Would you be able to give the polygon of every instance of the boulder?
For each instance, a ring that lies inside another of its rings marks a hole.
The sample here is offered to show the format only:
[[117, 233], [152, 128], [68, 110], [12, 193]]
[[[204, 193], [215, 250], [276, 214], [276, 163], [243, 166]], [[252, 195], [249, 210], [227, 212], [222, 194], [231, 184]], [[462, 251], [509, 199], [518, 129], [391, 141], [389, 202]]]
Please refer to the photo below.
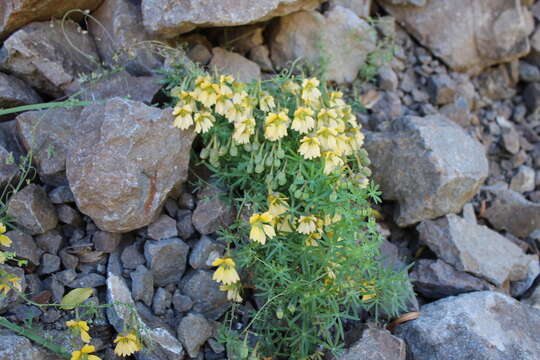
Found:
[[261, 0], [254, 2], [250, 0], [189, 0], [185, 1], [167, 0], [142, 0], [142, 12], [144, 25], [149, 32], [167, 38], [171, 38], [183, 33], [189, 32], [198, 27], [215, 27], [244, 25], [267, 20], [271, 18], [288, 14], [304, 9], [315, 9], [322, 0]]
[[484, 149], [480, 143], [472, 138], [458, 125], [439, 115], [432, 115], [425, 117], [408, 116], [394, 120], [386, 131], [378, 133], [369, 133], [366, 137], [366, 149], [372, 162], [374, 181], [380, 185], [385, 199], [398, 201], [399, 205], [396, 215], [396, 221], [399, 226], [408, 226], [423, 220], [461, 211], [462, 207], [474, 196], [488, 174], [488, 163]]
[[195, 134], [190, 131], [182, 131], [173, 127], [172, 109], [157, 109], [138, 102], [118, 98], [114, 98], [106, 102], [89, 106], [82, 111], [79, 131], [69, 151], [66, 167], [67, 176], [79, 210], [90, 217], [101, 230], [112, 232], [127, 232], [150, 224], [158, 215], [170, 191], [186, 179], [191, 145]]
[[521, 248], [496, 232], [491, 230], [485, 226], [473, 224], [454, 214], [450, 214], [440, 219], [423, 221], [417, 228], [421, 242], [427, 244], [436, 255], [460, 271], [465, 271], [488, 281], [500, 287], [508, 280], [521, 280], [527, 277], [528, 267], [533, 258], [525, 254]]
[[406, 349], [405, 342], [401, 339], [392, 335], [389, 331], [376, 328], [368, 328], [363, 333], [361, 339], [354, 344], [343, 354], [336, 360], [406, 360]]
[[8, 205], [7, 214], [16, 221], [15, 222], [32, 235], [42, 234], [55, 228], [58, 222], [56, 211], [45, 192], [40, 186], [33, 184], [29, 184], [21, 190], [13, 195], [9, 201]]
[[447, 298], [422, 306], [420, 318], [402, 324], [397, 327], [395, 332], [396, 336], [403, 338], [407, 344], [408, 359], [421, 360], [466, 360], [470, 359], [481, 360], [535, 359], [540, 358], [540, 345], [537, 340], [540, 335], [540, 310], [524, 305], [512, 298], [496, 292], [482, 291]]
[[456, 0], [452, 1], [440, 0], [424, 1], [425, 6], [404, 6], [393, 0], [380, 0], [379, 3], [412, 35], [424, 46], [430, 49], [434, 55], [438, 57], [454, 70], [471, 74], [478, 74], [481, 70], [494, 64], [511, 61], [527, 54], [530, 48], [528, 36], [533, 30], [533, 24], [532, 17], [527, 9], [521, 6], [521, 2], [502, 0], [478, 0], [472, 2], [468, 0]]
[[71, 21], [63, 22], [59, 21], [31, 23], [12, 34], [5, 42], [0, 54], [0, 69], [15, 75], [41, 92], [54, 97], [59, 97], [72, 94], [80, 89], [80, 82], [78, 78], [81, 74], [89, 73], [95, 70], [99, 63], [97, 52], [94, 41], [90, 35], [82, 31], [78, 24]]
[[376, 39], [376, 32], [366, 21], [361, 19], [351, 10], [336, 5], [324, 15], [314, 11], [302, 11], [280, 18], [272, 30], [270, 38], [270, 49], [272, 61], [276, 68], [281, 69], [288, 67], [299, 58], [316, 68], [322, 66], [327, 80], [334, 81], [338, 83], [350, 83], [355, 79], [361, 67], [365, 64], [368, 54], [375, 49]]
[[211, 71], [214, 71], [219, 74], [228, 74], [233, 76], [237, 80], [248, 83], [254, 80], [260, 80], [261, 76], [261, 69], [256, 63], [236, 53], [228, 51], [222, 48], [216, 47], [212, 49], [213, 56], [208, 66]]

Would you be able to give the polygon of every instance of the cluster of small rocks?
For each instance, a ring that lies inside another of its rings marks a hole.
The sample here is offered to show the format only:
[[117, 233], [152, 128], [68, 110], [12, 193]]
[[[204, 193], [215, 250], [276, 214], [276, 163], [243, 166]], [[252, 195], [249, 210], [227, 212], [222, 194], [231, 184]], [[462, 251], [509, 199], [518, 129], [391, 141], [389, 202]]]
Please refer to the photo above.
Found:
[[[22, 175], [17, 163], [31, 150], [38, 178], [10, 198], [8, 214], [19, 226], [6, 234], [14, 241], [10, 249], [29, 262], [24, 269], [0, 265], [20, 278], [27, 297], [38, 303], [58, 302], [72, 288], [95, 288], [92, 303], [133, 304], [135, 315], [119, 304], [107, 309], [94, 322], [92, 335], [103, 359], [115, 359], [110, 343], [115, 333], [123, 331], [123, 320], [135, 316], [154, 345], [134, 357], [141, 360], [226, 359], [225, 349], [216, 339], [220, 320], [231, 304], [212, 277], [211, 263], [226, 250], [214, 233], [234, 220], [235, 210], [219, 199], [222, 190], [210, 183], [197, 193], [188, 185], [189, 155], [195, 135], [173, 128], [171, 110], [149, 105], [161, 102], [162, 75], [156, 71], [181, 59], [246, 81], [270, 77], [297, 60], [316, 68], [324, 65], [326, 78], [348, 91], [381, 38], [395, 39], [395, 58], [379, 65], [375, 81], [361, 86], [360, 93], [376, 94], [364, 113], [356, 114], [364, 129], [375, 182], [381, 186], [384, 201], [379, 226], [385, 238], [382, 248], [384, 264], [400, 270], [412, 263], [409, 276], [417, 295], [408, 310], [421, 312], [420, 318], [397, 326], [394, 333], [371, 326], [347, 334], [348, 348], [340, 359], [539, 359], [540, 299], [538, 246], [540, 238], [540, 3], [532, 1], [466, 0], [336, 0], [190, 1], [156, 0], [79, 0], [66, 5], [64, 1], [44, 0], [37, 11], [32, 0], [18, 0], [0, 10], [0, 107], [7, 108], [75, 95], [82, 100], [104, 100], [91, 105], [23, 112], [0, 117], [0, 188]], [[64, 311], [27, 305], [12, 294], [0, 300], [0, 314], [15, 322], [31, 320], [48, 336], [67, 341], [64, 322], [69, 318]], [[54, 359], [51, 354], [7, 330], [0, 333], [0, 359]], [[58, 21], [69, 9], [88, 9], [95, 20], [80, 21], [83, 14], [73, 11], [66, 22]], [[179, 49], [174, 57], [151, 47], [159, 41]], [[94, 76], [102, 63], [116, 70]], [[381, 16], [375, 25], [367, 20], [369, 15]]]

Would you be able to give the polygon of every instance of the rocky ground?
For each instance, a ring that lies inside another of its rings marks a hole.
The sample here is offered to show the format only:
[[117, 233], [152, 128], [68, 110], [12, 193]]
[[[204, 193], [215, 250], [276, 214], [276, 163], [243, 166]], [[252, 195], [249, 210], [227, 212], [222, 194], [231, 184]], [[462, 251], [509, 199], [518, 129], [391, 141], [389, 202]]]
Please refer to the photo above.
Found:
[[[233, 210], [219, 199], [220, 189], [209, 186], [199, 190], [190, 185], [189, 154], [194, 135], [173, 129], [171, 111], [148, 105], [162, 102], [159, 68], [170, 67], [173, 61], [157, 43], [184, 44], [185, 53], [192, 62], [247, 80], [269, 77], [299, 57], [316, 66], [324, 54], [326, 78], [344, 89], [372, 95], [366, 111], [356, 115], [364, 127], [374, 178], [384, 192], [379, 226], [386, 238], [382, 248], [387, 266], [402, 268], [411, 264], [410, 279], [418, 296], [409, 309], [420, 312], [420, 318], [397, 326], [392, 332], [375, 327], [351, 331], [348, 351], [341, 359], [540, 359], [540, 288], [536, 280], [540, 272], [540, 67], [540, 3], [530, 0], [375, 0], [286, 0], [234, 1], [112, 0], [44, 1], [16, 0], [0, 7], [0, 107], [6, 108], [75, 96], [83, 100], [107, 100], [92, 105], [24, 112], [0, 117], [0, 186], [22, 175], [13, 163], [31, 150], [38, 177], [11, 198], [7, 211], [20, 227], [6, 234], [14, 241], [10, 250], [29, 262], [23, 269], [0, 264], [22, 278], [25, 292], [37, 303], [58, 302], [71, 288], [95, 288], [94, 303], [131, 302], [156, 345], [151, 351], [136, 354], [136, 359], [226, 359], [225, 349], [215, 340], [220, 319], [231, 305], [212, 277], [211, 262], [225, 251], [214, 232], [232, 222]], [[44, 311], [10, 296], [0, 299], [0, 314], [17, 323], [32, 323], [57, 340], [65, 339], [67, 314], [52, 307]], [[95, 322], [92, 334], [102, 359], [115, 359], [110, 342], [127, 313], [115, 306]], [[7, 330], [0, 330], [0, 359], [52, 359], [42, 348]], [[390, 62], [378, 61], [374, 81], [364, 84], [358, 76], [382, 39], [393, 39], [395, 57]], [[75, 12], [65, 23], [57, 19], [73, 8], [89, 9], [92, 19]], [[103, 72], [102, 63], [117, 71]], [[366, 20], [369, 15], [380, 19], [374, 23]]]

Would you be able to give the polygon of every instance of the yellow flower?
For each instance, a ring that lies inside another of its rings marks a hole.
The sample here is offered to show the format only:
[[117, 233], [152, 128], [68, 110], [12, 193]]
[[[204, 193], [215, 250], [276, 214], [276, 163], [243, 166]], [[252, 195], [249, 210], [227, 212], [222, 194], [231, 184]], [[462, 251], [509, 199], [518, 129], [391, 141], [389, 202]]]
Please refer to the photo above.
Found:
[[299, 218], [297, 230], [298, 233], [304, 234], [308, 235], [316, 232], [317, 230], [317, 219], [316, 217], [311, 215], [312, 216], [302, 216]]
[[305, 102], [310, 103], [314, 103], [318, 102], [321, 95], [321, 93], [318, 87], [320, 83], [318, 79], [314, 78], [304, 79], [302, 85], [302, 92], [301, 97]]
[[6, 231], [7, 230], [5, 224], [4, 224], [0, 222], [0, 245], [4, 246], [5, 247], [10, 247], [12, 243], [12, 240], [4, 234]]
[[260, 98], [259, 106], [262, 111], [267, 112], [271, 111], [276, 107], [274, 99], [270, 94], [266, 92], [262, 92]]
[[252, 116], [252, 108], [247, 94], [244, 90], [240, 93], [234, 93], [232, 100], [232, 106], [228, 110], [225, 115], [230, 122], [238, 122], [244, 119]]
[[236, 143], [241, 144], [245, 144], [249, 143], [251, 135], [255, 134], [255, 119], [251, 117], [242, 120], [234, 123], [235, 129], [233, 135], [233, 139]]
[[22, 279], [12, 274], [6, 273], [0, 284], [0, 293], [3, 293], [4, 296], [8, 296], [7, 295], [11, 289], [14, 289], [20, 292], [22, 292], [22, 287], [20, 282], [21, 280]]
[[[215, 108], [215, 112], [221, 115], [225, 116], [230, 110], [233, 106], [232, 100], [233, 94], [232, 90], [226, 85], [221, 85], [220, 92], [216, 99]], [[230, 118], [229, 121], [233, 121]]]
[[282, 111], [278, 113], [269, 113], [265, 120], [265, 136], [268, 140], [272, 141], [276, 141], [287, 135], [287, 127], [289, 122], [289, 118], [285, 112], [286, 111]]
[[229, 257], [222, 257], [224, 258], [219, 258], [215, 260], [212, 264], [214, 266], [218, 266], [218, 269], [214, 273], [213, 280], [220, 282], [226, 285], [232, 284], [241, 280], [235, 268], [236, 265], [233, 259]]
[[229, 301], [242, 302], [242, 298], [240, 295], [240, 287], [241, 287], [239, 282], [227, 285], [221, 285], [220, 288], [221, 291], [227, 291], [227, 298]]
[[318, 123], [318, 127], [320, 128], [324, 126], [326, 127], [335, 128], [341, 125], [338, 120], [339, 116], [335, 109], [321, 109], [318, 113], [317, 117]]
[[343, 154], [347, 156], [353, 154], [352, 139], [347, 136], [343, 134], [341, 134], [336, 137], [336, 152], [340, 154]]
[[296, 95], [297, 94], [298, 94], [301, 88], [300, 87], [297, 83], [291, 80], [292, 81], [288, 81], [283, 84], [283, 89], [284, 89], [289, 92]]
[[207, 111], [201, 111], [203, 112], [198, 112], [195, 116], [194, 120], [195, 126], [195, 132], [198, 133], [204, 133], [206, 132], [212, 127], [215, 120], [214, 116], [209, 112]]
[[178, 103], [175, 107], [173, 111], [173, 115], [175, 115], [174, 126], [181, 129], [181, 130], [185, 130], [189, 128], [193, 123], [193, 116], [192, 118], [193, 109], [190, 105]]
[[319, 246], [319, 244], [317, 240], [318, 240], [322, 237], [317, 233], [315, 232], [316, 233], [309, 234], [305, 240], [305, 245], [314, 247]]
[[90, 354], [94, 352], [95, 352], [95, 347], [92, 345], [84, 345], [81, 350], [73, 351], [72, 354], [71, 360], [100, 360], [102, 359], [95, 355], [88, 355]]
[[256, 213], [251, 216], [249, 221], [251, 226], [250, 235], [250, 239], [265, 245], [267, 236], [270, 239], [276, 235], [273, 225], [272, 226], [273, 216], [268, 212], [260, 214]]
[[194, 92], [182, 91], [176, 96], [181, 100], [179, 102], [192, 107], [192, 109], [195, 108], [196, 103], [195, 102], [196, 100], [193, 93]]
[[287, 202], [288, 198], [278, 193], [270, 193], [267, 198], [267, 203], [268, 201], [269, 208], [268, 212], [273, 216], [279, 216], [283, 214], [288, 211], [289, 206]]
[[114, 350], [114, 353], [119, 356], [127, 356], [131, 355], [136, 352], [142, 350], [142, 346], [137, 336], [134, 332], [130, 332], [124, 335], [118, 334], [114, 341], [115, 344], [117, 344]]
[[324, 161], [325, 159], [325, 164], [323, 172], [327, 175], [331, 173], [336, 169], [339, 168], [344, 165], [344, 163], [343, 159], [339, 156], [337, 152], [329, 151], [323, 153]]
[[317, 131], [317, 135], [323, 148], [326, 150], [336, 150], [337, 146], [337, 141], [336, 139], [337, 133], [334, 129], [327, 127], [322, 127]]
[[346, 106], [346, 104], [343, 100], [343, 93], [340, 91], [329, 92], [329, 102], [330, 106], [335, 107], [337, 107]]
[[220, 88], [218, 84], [213, 84], [209, 79], [203, 79], [200, 83], [196, 83], [196, 87], [193, 93], [194, 97], [200, 102], [209, 108], [216, 103], [217, 98], [220, 92]]
[[357, 126], [352, 128], [348, 129], [347, 134], [348, 134], [350, 139], [351, 139], [351, 144], [354, 149], [358, 150], [363, 146], [364, 140], [364, 135]]
[[66, 322], [66, 325], [72, 330], [74, 334], [80, 334], [81, 340], [85, 343], [89, 343], [91, 339], [91, 338], [88, 332], [89, 331], [89, 327], [86, 321], [77, 321], [71, 320]]
[[291, 127], [292, 129], [304, 134], [312, 130], [315, 125], [315, 121], [313, 117], [314, 113], [311, 109], [304, 107], [299, 107], [295, 112], [293, 121]]
[[347, 122], [350, 126], [354, 127], [358, 127], [358, 123], [357, 122], [356, 117], [352, 112], [352, 107], [348, 105], [341, 107], [339, 109], [342, 119]]
[[293, 232], [292, 225], [291, 225], [294, 221], [293, 217], [291, 215], [287, 215], [285, 216], [275, 217], [273, 223], [275, 226], [277, 231], [280, 232]]
[[235, 83], [234, 82], [235, 80], [233, 76], [231, 75], [221, 75], [220, 78], [220, 85], [229, 84]]
[[320, 143], [317, 137], [310, 137], [306, 136], [301, 139], [301, 145], [299, 148], [299, 153], [306, 159], [311, 159], [316, 158], [321, 156], [320, 148]]

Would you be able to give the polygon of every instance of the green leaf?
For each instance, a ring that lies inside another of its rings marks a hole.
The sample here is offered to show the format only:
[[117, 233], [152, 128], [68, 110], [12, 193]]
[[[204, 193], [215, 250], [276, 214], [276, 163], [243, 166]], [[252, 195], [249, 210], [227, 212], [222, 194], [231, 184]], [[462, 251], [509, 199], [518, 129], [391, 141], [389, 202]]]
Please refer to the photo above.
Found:
[[65, 295], [62, 299], [60, 308], [64, 310], [72, 310], [77, 306], [81, 304], [90, 297], [93, 293], [93, 288], [76, 288]]

